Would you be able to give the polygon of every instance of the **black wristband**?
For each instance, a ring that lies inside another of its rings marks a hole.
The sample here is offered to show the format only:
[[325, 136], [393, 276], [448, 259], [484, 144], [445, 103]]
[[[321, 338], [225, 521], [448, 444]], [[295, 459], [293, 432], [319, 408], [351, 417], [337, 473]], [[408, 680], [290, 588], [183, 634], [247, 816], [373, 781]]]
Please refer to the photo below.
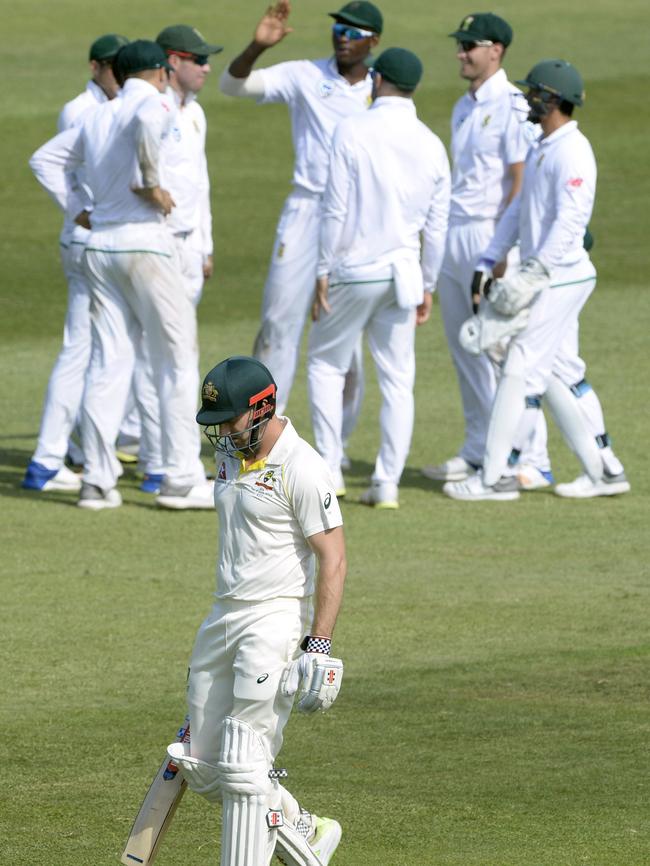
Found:
[[300, 647], [303, 651], [311, 653], [320, 653], [328, 655], [331, 653], [332, 640], [329, 638], [318, 636], [306, 635], [300, 645]]

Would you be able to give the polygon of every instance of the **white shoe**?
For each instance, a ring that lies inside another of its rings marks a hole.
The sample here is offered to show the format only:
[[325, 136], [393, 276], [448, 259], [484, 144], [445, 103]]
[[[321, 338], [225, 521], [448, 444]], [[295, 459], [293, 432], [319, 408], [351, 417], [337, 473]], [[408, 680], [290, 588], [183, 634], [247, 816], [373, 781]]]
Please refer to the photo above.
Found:
[[588, 498], [617, 495], [629, 492], [631, 488], [624, 472], [617, 475], [611, 475], [605, 471], [603, 477], [597, 482], [593, 482], [588, 475], [582, 475], [572, 482], [556, 485], [553, 493], [564, 498]]
[[95, 485], [84, 482], [82, 482], [80, 497], [77, 503], [78, 507], [96, 511], [100, 510], [117, 508], [122, 505], [122, 498], [120, 492], [115, 488], [105, 491]]
[[492, 486], [483, 485], [482, 473], [478, 473], [463, 481], [447, 482], [442, 489], [444, 494], [454, 499], [461, 500], [473, 500], [478, 501], [483, 500], [506, 501], [518, 499], [520, 495], [517, 480], [514, 476], [503, 476]]
[[67, 466], [63, 465], [52, 478], [46, 481], [40, 489], [45, 492], [55, 491], [72, 492], [80, 491], [82, 484], [81, 476], [68, 468]]
[[346, 490], [345, 481], [342, 474], [341, 470], [331, 470], [331, 475], [332, 477], [335, 494], [337, 498], [344, 498], [346, 495]]
[[201, 484], [188, 487], [176, 487], [171, 483], [164, 480], [161, 485], [160, 492], [156, 499], [156, 503], [161, 507], [174, 510], [203, 509], [210, 510], [214, 509], [214, 482], [205, 482]]
[[363, 504], [382, 510], [395, 510], [399, 508], [398, 493], [398, 485], [388, 482], [373, 482], [370, 487], [361, 494], [359, 501]]
[[456, 456], [438, 465], [429, 465], [422, 467], [421, 474], [428, 479], [438, 481], [462, 481], [475, 474], [477, 470], [477, 466], [470, 463], [460, 456]]
[[286, 866], [303, 866], [307, 864], [311, 866], [327, 866], [339, 844], [342, 834], [342, 829], [339, 823], [333, 819], [312, 816], [315, 824], [315, 831], [312, 837], [308, 839], [301, 835], [290, 824], [285, 824], [284, 828], [278, 831], [276, 842], [275, 854], [278, 860]]
[[553, 473], [549, 470], [542, 470], [531, 464], [522, 464], [516, 466], [516, 477], [521, 490], [529, 491], [546, 488], [554, 483]]

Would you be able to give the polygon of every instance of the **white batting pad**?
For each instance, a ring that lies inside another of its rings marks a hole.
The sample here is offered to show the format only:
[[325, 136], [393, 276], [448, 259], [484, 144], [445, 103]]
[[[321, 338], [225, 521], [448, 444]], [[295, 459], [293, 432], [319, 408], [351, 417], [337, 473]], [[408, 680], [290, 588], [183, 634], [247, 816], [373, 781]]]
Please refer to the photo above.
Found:
[[223, 724], [223, 736], [219, 767], [223, 796], [221, 866], [268, 866], [275, 846], [277, 826], [282, 824], [282, 814], [280, 810], [269, 811], [269, 796], [274, 787], [268, 775], [270, 765], [260, 737], [250, 725], [232, 717], [225, 717]]
[[523, 378], [509, 374], [504, 374], [499, 381], [489, 423], [484, 460], [483, 475], [483, 484], [492, 487], [506, 471], [507, 463], [520, 422], [525, 409], [525, 382]]
[[578, 404], [578, 400], [567, 386], [556, 376], [552, 375], [545, 394], [547, 403], [553, 417], [570, 449], [574, 452], [580, 461], [586, 473], [594, 483], [599, 482], [603, 474], [603, 465], [600, 452], [595, 440], [587, 428], [584, 417]]
[[220, 781], [218, 767], [200, 760], [190, 755], [190, 743], [174, 742], [167, 747], [167, 753], [178, 767], [190, 789], [214, 803], [221, 801]]

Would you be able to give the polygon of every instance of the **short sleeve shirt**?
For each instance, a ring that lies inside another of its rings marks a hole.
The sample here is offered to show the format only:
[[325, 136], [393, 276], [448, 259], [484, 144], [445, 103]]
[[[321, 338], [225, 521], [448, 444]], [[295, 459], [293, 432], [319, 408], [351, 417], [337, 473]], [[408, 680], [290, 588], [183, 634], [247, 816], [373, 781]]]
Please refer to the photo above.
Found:
[[313, 594], [316, 569], [316, 558], [307, 540], [312, 535], [342, 525], [342, 518], [330, 472], [319, 454], [299, 436], [287, 418], [286, 425], [268, 456], [244, 470], [238, 458], [219, 455], [215, 485], [215, 503], [219, 519], [219, 544], [216, 597], [240, 600], [266, 600], [278, 597], [305, 597]]
[[372, 80], [369, 74], [363, 81], [351, 85], [339, 72], [333, 59], [320, 59], [311, 61], [305, 60], [285, 62], [259, 70], [263, 78], [265, 93], [260, 102], [265, 103], [285, 103], [289, 107], [295, 156], [293, 181], [295, 185], [316, 193], [322, 193], [325, 187], [329, 160], [329, 148], [336, 125], [342, 118], [365, 111], [371, 103]]

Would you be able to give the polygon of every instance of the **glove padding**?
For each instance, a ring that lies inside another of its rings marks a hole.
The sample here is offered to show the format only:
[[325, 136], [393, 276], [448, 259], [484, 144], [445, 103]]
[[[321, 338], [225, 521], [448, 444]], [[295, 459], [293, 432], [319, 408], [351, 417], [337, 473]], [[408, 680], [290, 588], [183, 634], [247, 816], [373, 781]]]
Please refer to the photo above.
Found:
[[495, 311], [491, 303], [483, 303], [480, 308], [478, 315], [473, 316], [462, 324], [459, 334], [459, 341], [464, 350], [473, 355], [478, 355], [484, 352], [496, 358], [503, 355], [508, 341], [526, 327], [530, 313], [528, 308], [523, 309], [515, 316], [504, 316]]
[[481, 269], [479, 265], [479, 269], [475, 270], [473, 276], [470, 290], [472, 305], [472, 310], [475, 315], [478, 311], [481, 299], [489, 295], [490, 288], [493, 282], [492, 270]]
[[280, 684], [281, 694], [288, 696], [294, 695], [300, 687], [301, 693], [298, 703], [298, 709], [305, 713], [312, 713], [320, 710], [324, 712], [330, 708], [338, 695], [341, 685], [343, 673], [343, 662], [339, 659], [331, 657], [322, 653], [303, 653], [300, 657], [290, 663], [283, 672]]
[[533, 299], [544, 289], [550, 285], [550, 277], [548, 272], [539, 260], [531, 257], [522, 263], [517, 271], [513, 274], [494, 281], [489, 288], [487, 295], [495, 311], [504, 316], [514, 316], [529, 306]]

